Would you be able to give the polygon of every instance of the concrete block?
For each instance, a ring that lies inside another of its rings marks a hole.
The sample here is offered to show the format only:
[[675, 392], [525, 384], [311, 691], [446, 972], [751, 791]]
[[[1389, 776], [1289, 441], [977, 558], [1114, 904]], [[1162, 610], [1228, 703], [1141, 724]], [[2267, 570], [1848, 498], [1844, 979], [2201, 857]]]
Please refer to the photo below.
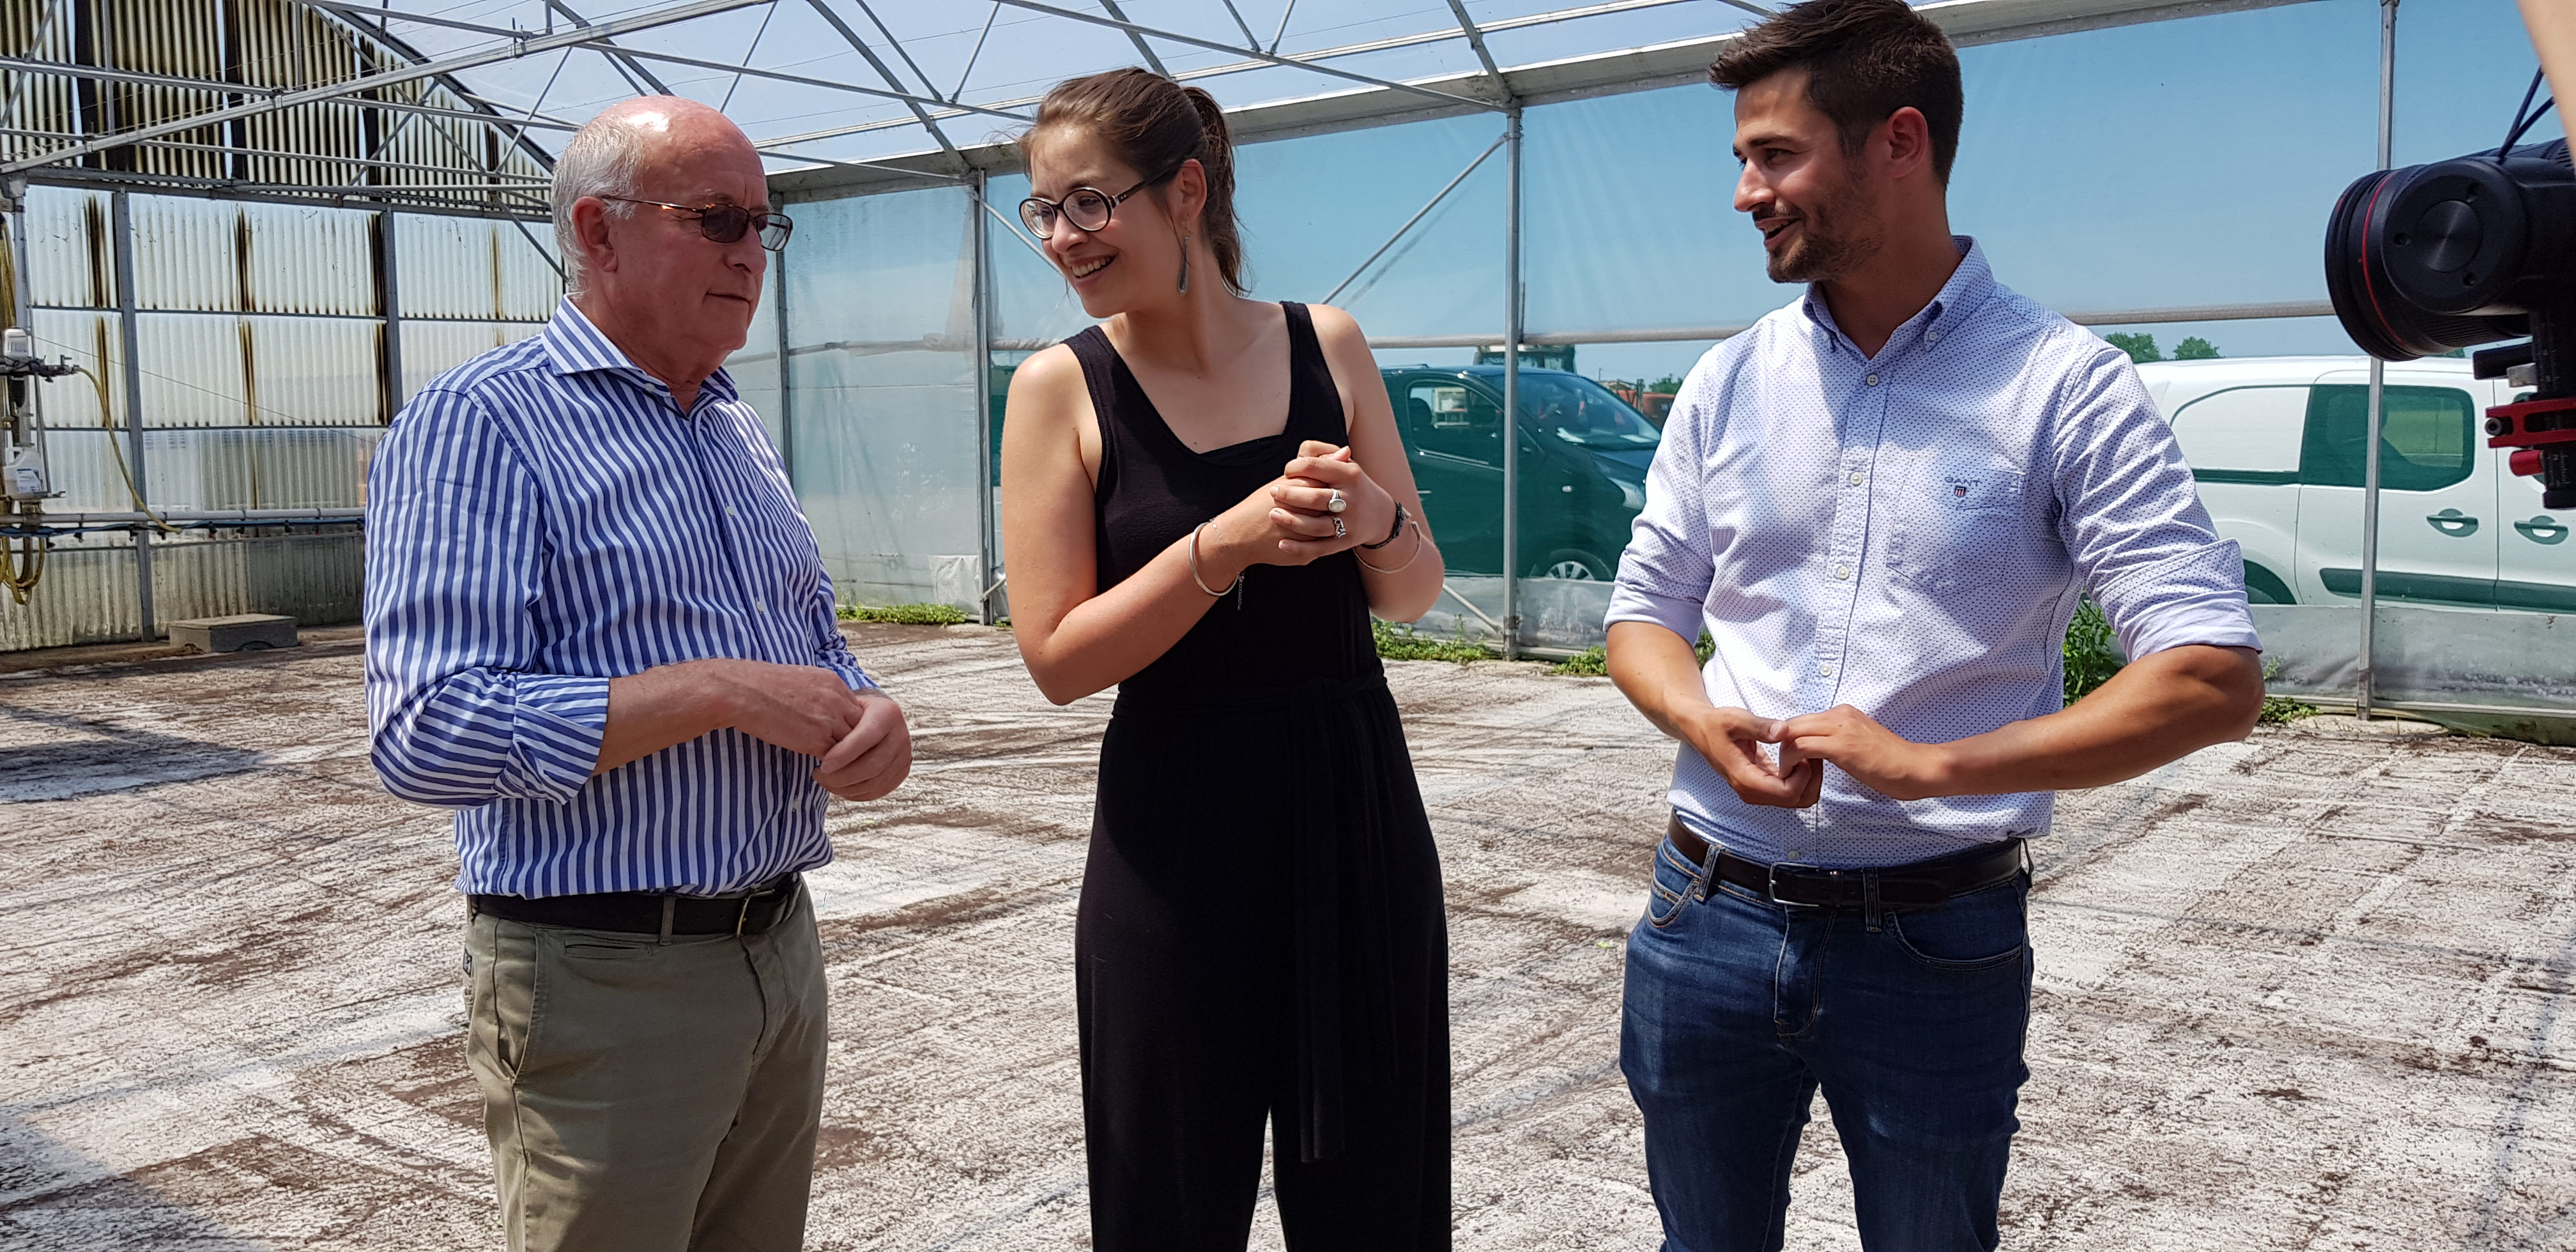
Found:
[[178, 621], [170, 625], [171, 642], [213, 653], [298, 646], [296, 619], [287, 616], [262, 614], [242, 614]]

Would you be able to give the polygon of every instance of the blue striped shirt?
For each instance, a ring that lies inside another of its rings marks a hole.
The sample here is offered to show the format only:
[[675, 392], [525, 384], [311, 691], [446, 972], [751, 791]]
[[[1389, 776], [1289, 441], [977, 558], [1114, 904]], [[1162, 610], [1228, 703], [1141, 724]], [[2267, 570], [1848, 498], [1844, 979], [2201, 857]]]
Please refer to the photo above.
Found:
[[[1961, 264], [1933, 301], [1865, 358], [1815, 291], [1710, 351], [1683, 381], [1649, 474], [1646, 505], [1620, 567], [1607, 621], [1654, 622], [1689, 640], [1707, 631], [1716, 648], [1702, 675], [1710, 701], [1778, 719], [1848, 703], [1910, 741], [1948, 743], [2062, 707], [2062, 642], [2071, 615], [2086, 594], [2100, 605], [2130, 658], [2193, 643], [2257, 649], [2236, 544], [2218, 537], [2172, 436], [2123, 352], [1994, 281], [1982, 250], [1960, 237]], [[1669, 798], [1694, 833], [1754, 859], [1847, 867], [1900, 864], [2049, 828], [2053, 795], [2043, 792], [1895, 801], [1828, 767], [1819, 803], [1799, 810], [1746, 804], [1695, 749], [1681, 747]]]
[[673, 662], [719, 657], [827, 667], [855, 689], [871, 687], [837, 629], [834, 597], [812, 533], [762, 423], [721, 369], [704, 382], [689, 414], [566, 299], [541, 335], [485, 354], [437, 378], [406, 404], [370, 464], [367, 500], [366, 681], [375, 769], [395, 796], [455, 809], [460, 891], [533, 897], [621, 890], [721, 894], [832, 859], [822, 820], [829, 796], [810, 778], [814, 759], [723, 729], [592, 777], [607, 720], [609, 680]]

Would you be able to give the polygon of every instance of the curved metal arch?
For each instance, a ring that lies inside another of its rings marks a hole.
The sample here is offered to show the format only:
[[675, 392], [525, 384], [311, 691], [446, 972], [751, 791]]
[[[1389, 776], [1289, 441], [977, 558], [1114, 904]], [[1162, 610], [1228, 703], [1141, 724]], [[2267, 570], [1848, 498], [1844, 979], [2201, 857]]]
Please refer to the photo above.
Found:
[[[289, 0], [308, 7], [371, 40], [388, 48], [416, 65], [429, 64], [431, 59], [386, 28], [374, 27], [354, 19], [339, 5], [313, 3], [309, 0]], [[428, 80], [444, 88], [470, 110], [492, 118], [494, 126], [516, 126], [516, 120], [500, 114], [493, 106], [451, 74], [440, 74]], [[552, 155], [529, 138], [525, 128], [521, 128], [514, 144], [542, 168], [552, 171], [554, 164]]]

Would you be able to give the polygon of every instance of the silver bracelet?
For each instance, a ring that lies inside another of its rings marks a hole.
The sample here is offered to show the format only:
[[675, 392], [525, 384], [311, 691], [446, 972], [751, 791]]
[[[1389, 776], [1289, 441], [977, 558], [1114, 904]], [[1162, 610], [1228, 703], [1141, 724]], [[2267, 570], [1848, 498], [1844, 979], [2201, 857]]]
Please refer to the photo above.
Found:
[[1371, 564], [1354, 552], [1354, 558], [1367, 570], [1384, 574], [1390, 574], [1402, 571], [1418, 560], [1425, 546], [1418, 523], [1407, 518], [1406, 526], [1414, 533], [1416, 541], [1413, 547], [1412, 555], [1403, 564], [1393, 567], [1379, 567]]
[[1205, 583], [1200, 571], [1198, 553], [1199, 533], [1213, 522], [1204, 522], [1192, 531], [1188, 551], [1188, 561], [1193, 580], [1200, 590], [1212, 597], [1221, 598], [1239, 586], [1244, 578], [1240, 571], [1233, 583], [1222, 589], [1211, 589]]

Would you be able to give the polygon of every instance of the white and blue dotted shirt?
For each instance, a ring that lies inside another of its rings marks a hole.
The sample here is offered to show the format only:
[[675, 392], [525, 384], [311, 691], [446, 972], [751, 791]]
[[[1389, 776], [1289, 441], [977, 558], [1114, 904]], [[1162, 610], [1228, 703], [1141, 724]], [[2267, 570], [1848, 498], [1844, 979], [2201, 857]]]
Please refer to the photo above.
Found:
[[366, 678], [374, 765], [390, 792], [409, 800], [455, 808], [460, 891], [538, 897], [623, 890], [722, 895], [832, 859], [822, 824], [828, 797], [811, 778], [814, 760], [728, 728], [592, 776], [607, 718], [609, 680], [672, 662], [719, 657], [828, 668], [854, 689], [871, 686], [837, 630], [835, 600], [812, 533], [761, 422], [722, 370], [707, 378], [689, 412], [565, 300], [541, 335], [488, 353], [438, 377], [406, 404], [370, 464], [367, 499]]
[[[1935, 300], [1865, 359], [1814, 291], [1707, 353], [1682, 384], [1649, 476], [1648, 499], [1620, 568], [1608, 621], [1655, 622], [1690, 640], [1706, 629], [1717, 649], [1702, 673], [1712, 702], [1778, 718], [1850, 704], [1911, 741], [1945, 743], [2060, 709], [2063, 631], [2084, 594], [2100, 603], [2130, 658], [2190, 643], [2257, 648], [2237, 545], [2217, 537], [2174, 441], [2123, 352], [1995, 282], [1981, 250], [1962, 236], [1962, 262]], [[1696, 750], [1681, 747], [1670, 799], [1690, 829], [1749, 858], [1833, 866], [1897, 865], [2048, 828], [2053, 796], [2045, 792], [1895, 802], [1829, 768], [1819, 804], [1796, 810], [1746, 805]]]

